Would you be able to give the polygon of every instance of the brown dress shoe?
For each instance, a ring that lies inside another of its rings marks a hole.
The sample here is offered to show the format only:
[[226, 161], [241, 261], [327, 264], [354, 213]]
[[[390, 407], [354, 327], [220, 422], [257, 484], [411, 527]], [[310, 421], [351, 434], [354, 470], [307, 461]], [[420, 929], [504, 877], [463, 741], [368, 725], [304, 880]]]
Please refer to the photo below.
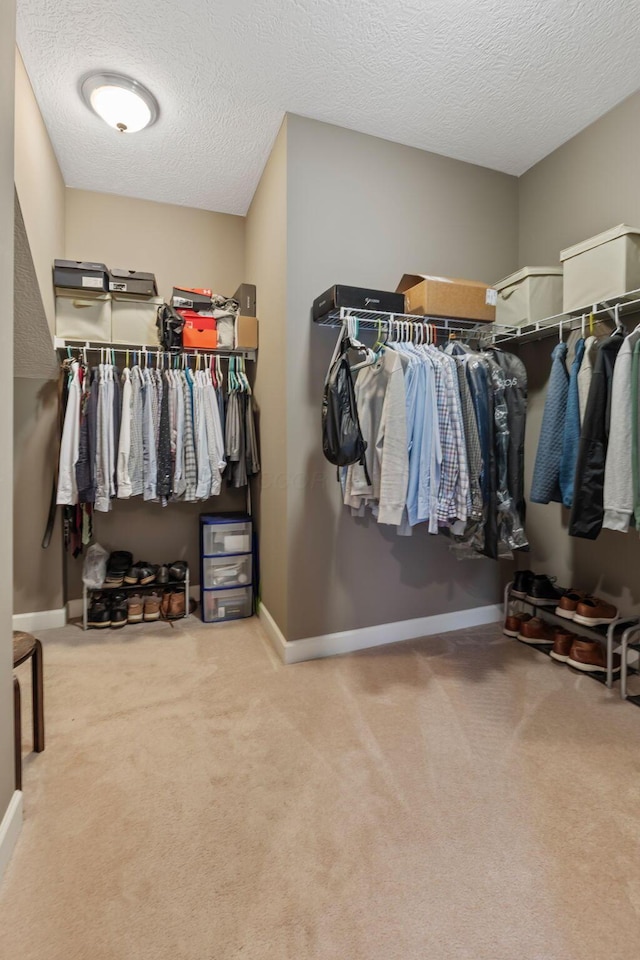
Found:
[[140, 623], [143, 619], [143, 600], [141, 596], [136, 594], [137, 595], [130, 596], [128, 600], [128, 610], [127, 623]]
[[[604, 648], [598, 641], [576, 638], [572, 644], [567, 664], [583, 672], [606, 674], [606, 654]], [[614, 655], [613, 672], [617, 674], [620, 670], [620, 656]]]
[[160, 610], [162, 618], [165, 619], [169, 616], [170, 603], [171, 599], [173, 595], [171, 591], [165, 591], [162, 598], [161, 606]]
[[517, 613], [506, 617], [503, 626], [503, 634], [509, 637], [517, 638], [519, 633], [521, 624], [531, 619], [531, 614]]
[[144, 621], [156, 621], [160, 619], [161, 598], [157, 593], [152, 593], [145, 596], [144, 601]]
[[572, 588], [570, 588], [565, 595], [561, 597], [555, 610], [555, 614], [560, 617], [570, 620], [574, 619], [578, 604], [590, 596], [583, 591]]
[[585, 626], [608, 625], [618, 619], [619, 614], [616, 607], [597, 598], [590, 597], [583, 600], [578, 605], [573, 619], [577, 623]]
[[554, 633], [553, 628], [539, 618], [535, 617], [522, 623], [518, 635], [518, 639], [529, 644], [538, 644], [551, 645], [554, 641]]
[[575, 634], [567, 631], [559, 627], [554, 630], [553, 648], [550, 652], [550, 657], [557, 661], [565, 663], [568, 661], [572, 645], [575, 640], [579, 639]]
[[171, 594], [169, 604], [169, 610], [168, 615], [169, 619], [177, 619], [183, 617], [185, 614], [185, 595], [184, 591], [176, 591]]

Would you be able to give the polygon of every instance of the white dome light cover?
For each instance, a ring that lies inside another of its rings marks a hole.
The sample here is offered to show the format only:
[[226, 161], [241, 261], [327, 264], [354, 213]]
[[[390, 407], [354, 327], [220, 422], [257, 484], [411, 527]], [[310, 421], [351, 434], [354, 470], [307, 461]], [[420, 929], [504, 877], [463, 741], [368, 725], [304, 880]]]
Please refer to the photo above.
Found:
[[123, 133], [133, 133], [138, 132], [154, 123], [158, 116], [159, 110], [157, 102], [151, 93], [145, 87], [134, 80], [125, 76], [111, 73], [96, 73], [85, 77], [80, 84], [82, 97], [87, 106], [111, 127]]

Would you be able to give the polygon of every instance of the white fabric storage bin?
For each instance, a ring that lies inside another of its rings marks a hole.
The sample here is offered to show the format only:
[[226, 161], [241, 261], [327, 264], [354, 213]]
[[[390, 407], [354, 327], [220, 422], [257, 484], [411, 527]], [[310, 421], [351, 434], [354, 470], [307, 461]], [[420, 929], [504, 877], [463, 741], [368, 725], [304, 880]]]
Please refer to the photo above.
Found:
[[67, 294], [58, 293], [56, 297], [56, 336], [68, 339], [79, 339], [89, 341], [110, 342], [112, 337], [112, 303], [110, 293], [92, 297], [81, 295], [75, 295], [70, 289]]
[[136, 345], [157, 345], [158, 337], [156, 322], [158, 309], [164, 301], [161, 297], [156, 297], [147, 299], [133, 298], [118, 294], [113, 294], [112, 311], [112, 342]]
[[563, 271], [561, 267], [525, 267], [494, 285], [498, 292], [496, 308], [496, 324], [517, 327], [536, 322], [561, 313], [563, 308]]
[[588, 308], [595, 303], [613, 298], [632, 290], [640, 289], [640, 229], [622, 224], [562, 251], [560, 257], [564, 267], [563, 308], [565, 312]]

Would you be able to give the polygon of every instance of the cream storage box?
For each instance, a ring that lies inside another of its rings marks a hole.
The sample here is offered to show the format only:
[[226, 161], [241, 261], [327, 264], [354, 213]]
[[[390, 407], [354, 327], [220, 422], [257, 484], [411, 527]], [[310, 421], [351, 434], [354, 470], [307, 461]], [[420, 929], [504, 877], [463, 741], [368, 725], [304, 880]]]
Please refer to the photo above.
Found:
[[525, 267], [494, 284], [497, 291], [496, 314], [496, 324], [518, 327], [533, 323], [563, 312], [563, 271], [561, 267]]
[[58, 288], [55, 302], [56, 336], [61, 338], [100, 342], [110, 342], [112, 338], [111, 294], [105, 293], [94, 295], [77, 290]]
[[154, 346], [158, 344], [158, 335], [156, 322], [158, 309], [163, 303], [162, 297], [153, 297], [146, 299], [137, 298], [118, 293], [112, 293], [112, 342], [133, 345], [145, 345]]
[[622, 224], [562, 251], [560, 257], [564, 267], [563, 308], [565, 312], [587, 309], [596, 303], [608, 300], [632, 290], [640, 289], [640, 228]]

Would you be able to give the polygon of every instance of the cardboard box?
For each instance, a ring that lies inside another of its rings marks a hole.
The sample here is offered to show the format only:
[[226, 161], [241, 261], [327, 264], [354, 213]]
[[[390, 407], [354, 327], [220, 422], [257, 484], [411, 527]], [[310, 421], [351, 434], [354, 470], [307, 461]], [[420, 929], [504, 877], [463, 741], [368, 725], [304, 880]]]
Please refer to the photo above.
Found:
[[86, 291], [92, 290], [100, 294], [109, 290], [108, 277], [108, 271], [106, 265], [102, 263], [55, 259], [53, 272], [54, 286], [61, 289], [72, 289]]
[[151, 273], [116, 268], [109, 270], [109, 289], [111, 293], [124, 294], [128, 297], [134, 296], [145, 297], [156, 297], [158, 292], [155, 275]]
[[335, 284], [320, 296], [315, 299], [313, 305], [313, 320], [319, 320], [325, 316], [332, 310], [344, 307], [350, 307], [356, 309], [394, 313], [404, 313], [404, 297], [398, 293]]
[[507, 326], [517, 327], [537, 322], [561, 313], [563, 298], [563, 271], [561, 267], [525, 267], [495, 284], [498, 295], [496, 310], [496, 323]]
[[255, 285], [242, 283], [232, 298], [240, 304], [240, 315], [251, 317], [256, 317], [257, 310], [256, 301], [256, 289]]
[[164, 301], [159, 297], [142, 299], [134, 297], [126, 297], [121, 294], [113, 294], [112, 299], [112, 339], [114, 343], [137, 344], [144, 345], [156, 343], [158, 337], [157, 322], [157, 311]]
[[76, 292], [69, 290], [56, 296], [55, 314], [56, 318], [56, 336], [67, 339], [74, 339], [101, 342], [112, 342], [112, 300], [110, 294], [104, 292], [101, 296], [84, 297], [80, 291]]
[[486, 284], [479, 281], [414, 274], [404, 274], [398, 286], [398, 292], [403, 293], [405, 298], [405, 312], [412, 315], [453, 318], [489, 322], [495, 322], [497, 291]]
[[173, 287], [172, 306], [177, 309], [190, 309], [198, 312], [203, 311], [211, 311], [212, 307], [212, 290], [204, 288], [185, 288]]
[[236, 318], [235, 325], [235, 348], [241, 349], [258, 350], [258, 320], [254, 317], [243, 316], [241, 315]]
[[562, 251], [560, 257], [564, 267], [563, 308], [565, 312], [590, 309], [593, 304], [612, 299], [630, 291], [640, 289], [640, 229], [622, 224]]

